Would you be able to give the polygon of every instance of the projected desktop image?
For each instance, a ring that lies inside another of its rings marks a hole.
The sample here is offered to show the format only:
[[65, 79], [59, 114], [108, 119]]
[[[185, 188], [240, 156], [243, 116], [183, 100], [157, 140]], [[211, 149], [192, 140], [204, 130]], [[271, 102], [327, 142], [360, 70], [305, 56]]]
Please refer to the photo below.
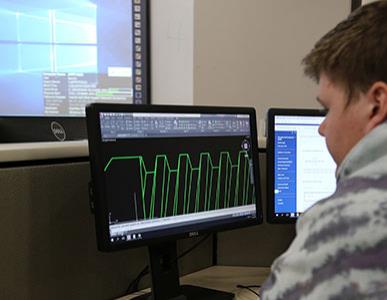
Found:
[[149, 27], [148, 0], [62, 0], [14, 1], [0, 0], [0, 53], [2, 58], [0, 62], [0, 87], [1, 91], [0, 110], [0, 143], [63, 141], [78, 141], [87, 139], [85, 120], [85, 106], [89, 103], [103, 102], [107, 103], [144, 104], [149, 103]]
[[[250, 108], [191, 107], [93, 104], [87, 108], [87, 119], [92, 176], [96, 211], [95, 212], [98, 246], [100, 250], [110, 251], [145, 245], [149, 247], [152, 276], [152, 286], [154, 299], [167, 299], [181, 295], [190, 295], [190, 299], [232, 299], [232, 294], [190, 287], [180, 288], [178, 281], [176, 250], [176, 239], [197, 236], [206, 233], [258, 224], [262, 221], [259, 181], [255, 111]], [[174, 262], [167, 267], [160, 265], [160, 261]], [[168, 268], [168, 272], [161, 271]]]
[[334, 191], [336, 186], [335, 170], [336, 166], [326, 147], [325, 138], [319, 135], [318, 129], [325, 116], [319, 110], [275, 109], [270, 109], [268, 115], [267, 173], [268, 187], [268, 220], [272, 222], [292, 222], [306, 210], [319, 200], [329, 197]]
[[0, 52], [2, 58], [0, 62], [0, 88], [2, 92], [0, 107], [0, 116], [84, 116], [86, 104], [92, 102], [105, 102], [144, 103], [144, 70], [146, 42], [146, 30], [142, 28], [144, 16], [141, 4], [146, 0], [138, 1], [134, 4], [131, 0], [119, 1], [102, 0], [24, 1], [16, 0], [12, 1], [0, 0]]

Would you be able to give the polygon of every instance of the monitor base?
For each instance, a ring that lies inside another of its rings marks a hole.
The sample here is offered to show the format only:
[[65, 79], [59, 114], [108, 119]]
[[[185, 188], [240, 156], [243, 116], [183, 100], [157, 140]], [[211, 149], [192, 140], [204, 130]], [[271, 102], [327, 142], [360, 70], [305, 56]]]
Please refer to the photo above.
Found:
[[137, 297], [136, 300], [229, 300], [234, 299], [234, 294], [211, 289], [187, 285], [180, 285], [178, 268], [177, 243], [176, 241], [168, 241], [148, 246], [149, 254], [151, 282], [152, 282], [151, 293]]

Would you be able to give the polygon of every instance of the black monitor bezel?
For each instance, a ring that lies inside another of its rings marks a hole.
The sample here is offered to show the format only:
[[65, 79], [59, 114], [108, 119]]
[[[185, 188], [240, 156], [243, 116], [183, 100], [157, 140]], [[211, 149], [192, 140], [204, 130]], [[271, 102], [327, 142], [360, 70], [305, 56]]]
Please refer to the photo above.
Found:
[[[86, 117], [88, 133], [91, 174], [94, 198], [94, 209], [97, 240], [98, 249], [107, 252], [147, 245], [156, 244], [164, 241], [181, 239], [229, 229], [233, 229], [260, 224], [263, 218], [261, 199], [261, 192], [259, 172], [258, 147], [255, 108], [225, 107], [201, 106], [180, 106], [158, 105], [139, 105], [105, 104], [97, 103], [86, 106]], [[251, 137], [254, 168], [254, 175], [256, 190], [256, 218], [252, 219], [248, 219], [231, 224], [215, 226], [202, 230], [192, 232], [192, 230], [180, 232], [169, 236], [160, 237], [149, 240], [140, 240], [122, 244], [111, 244], [109, 240], [107, 206], [104, 198], [103, 179], [102, 175], [97, 167], [102, 161], [98, 147], [102, 143], [101, 138], [99, 112], [143, 112], [186, 113], [231, 114], [249, 114], [251, 118]]]
[[[7, 115], [0, 113], [0, 143], [19, 143], [42, 142], [58, 142], [80, 140], [87, 140], [87, 134], [85, 116], [41, 115]], [[144, 72], [140, 75], [142, 84], [142, 100], [143, 104], [150, 104], [151, 95], [151, 91], [150, 42], [151, 38], [150, 25], [150, 0], [141, 0], [141, 13], [145, 18], [141, 18], [141, 27], [143, 40], [141, 46], [141, 60]], [[52, 129], [53, 121], [63, 131], [66, 138], [62, 139], [63, 133], [58, 137]], [[132, 0], [131, 3], [132, 7], [137, 4]], [[135, 55], [133, 55], [133, 67], [135, 64]], [[131, 38], [134, 46], [134, 33]], [[134, 17], [132, 23], [134, 30]], [[135, 94], [134, 87], [133, 94]], [[133, 100], [135, 103], [135, 96]]]
[[266, 197], [267, 201], [266, 206], [267, 210], [266, 214], [268, 223], [277, 224], [291, 224], [296, 223], [297, 217], [283, 216], [275, 216], [274, 193], [274, 134], [275, 116], [325, 116], [325, 112], [323, 110], [315, 109], [302, 109], [280, 108], [270, 108], [267, 113], [267, 133], [266, 156], [266, 189], [267, 187]]
[[352, 12], [361, 6], [362, 6], [362, 0], [351, 0], [351, 12]]

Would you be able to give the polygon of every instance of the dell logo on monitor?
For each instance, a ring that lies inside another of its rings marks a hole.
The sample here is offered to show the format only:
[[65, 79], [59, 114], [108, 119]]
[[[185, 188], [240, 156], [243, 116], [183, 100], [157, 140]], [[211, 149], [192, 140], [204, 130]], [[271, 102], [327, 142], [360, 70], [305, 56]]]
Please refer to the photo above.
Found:
[[194, 232], [189, 232], [189, 237], [194, 237], [199, 236], [199, 233], [196, 231], [192, 231]]
[[60, 141], [64, 141], [66, 138], [66, 133], [62, 125], [59, 123], [55, 121], [54, 121], [52, 122], [51, 123], [51, 130], [55, 137]]

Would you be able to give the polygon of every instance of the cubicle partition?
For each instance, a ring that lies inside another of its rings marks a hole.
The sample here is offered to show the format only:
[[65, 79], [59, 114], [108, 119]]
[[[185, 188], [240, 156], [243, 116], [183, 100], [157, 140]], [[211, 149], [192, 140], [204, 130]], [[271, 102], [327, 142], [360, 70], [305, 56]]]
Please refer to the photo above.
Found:
[[[90, 211], [88, 198], [89, 166], [88, 159], [77, 158], [64, 160], [53, 160], [45, 162], [2, 164], [0, 168], [0, 210], [2, 214], [0, 221], [0, 236], [1, 240], [0, 253], [0, 299], [111, 299], [122, 295], [130, 282], [147, 263], [147, 252], [145, 248], [141, 248], [106, 254], [98, 252], [95, 235], [94, 218]], [[212, 241], [210, 239], [181, 261], [181, 273], [186, 274], [210, 266], [212, 262]], [[191, 246], [198, 239], [182, 240], [178, 247], [183, 250]], [[146, 278], [140, 286], [145, 287], [148, 283]]]

